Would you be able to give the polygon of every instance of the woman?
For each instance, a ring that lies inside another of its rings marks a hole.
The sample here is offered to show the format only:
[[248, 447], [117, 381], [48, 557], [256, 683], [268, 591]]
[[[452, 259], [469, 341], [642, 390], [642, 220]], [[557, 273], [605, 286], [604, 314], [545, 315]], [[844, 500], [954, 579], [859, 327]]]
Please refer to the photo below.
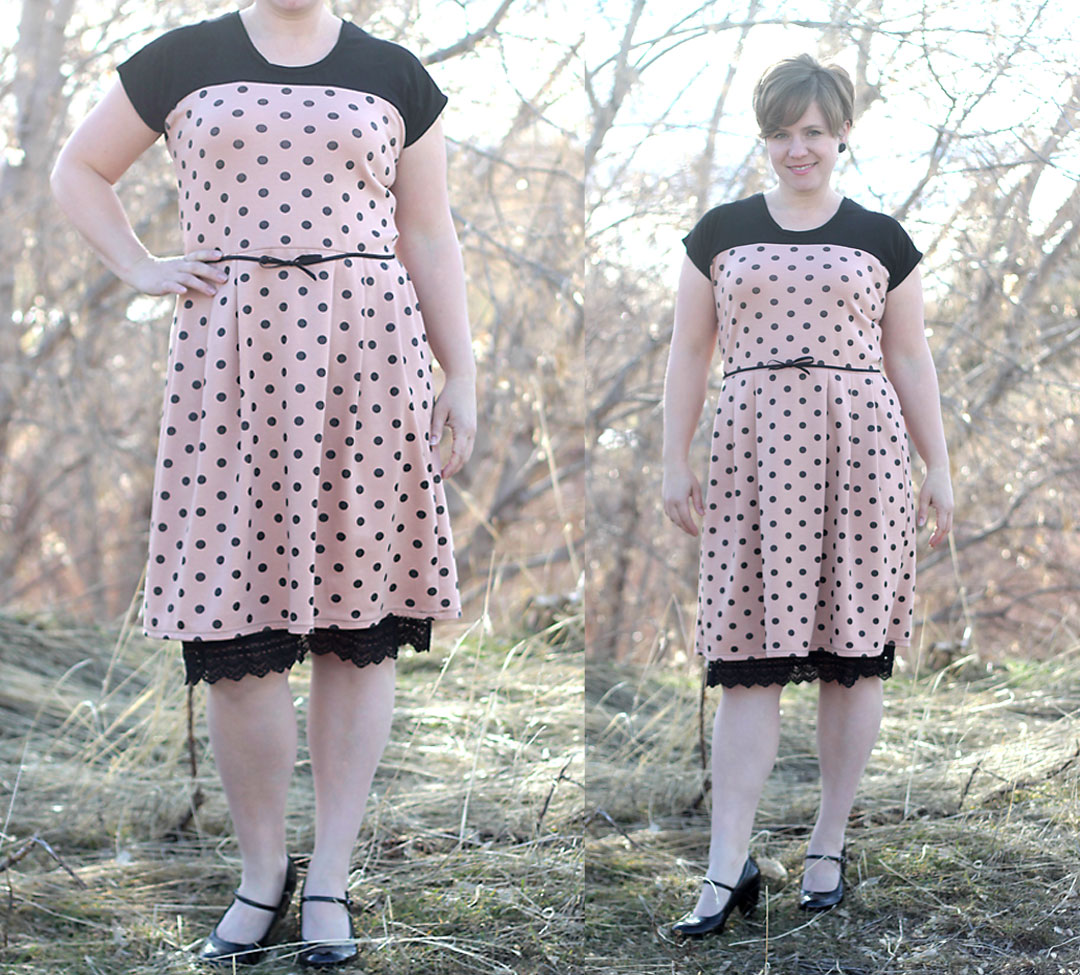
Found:
[[[924, 333], [918, 251], [897, 222], [841, 196], [829, 183], [852, 126], [854, 91], [846, 72], [803, 55], [777, 64], [757, 84], [753, 106], [778, 184], [767, 192], [710, 210], [687, 237], [666, 380], [663, 497], [666, 514], [689, 535], [699, 534], [693, 512], [702, 518], [696, 651], [708, 659], [708, 684], [724, 686], [712, 736], [713, 803], [708, 873], [695, 908], [673, 926], [684, 936], [719, 932], [736, 905], [748, 914], [757, 901], [761, 875], [748, 851], [754, 813], [779, 745], [779, 697], [785, 683], [819, 679], [818, 745], [823, 797], [808, 848], [799, 905], [806, 909], [830, 908], [843, 898], [844, 828], [880, 724], [883, 680], [891, 674], [894, 649], [910, 645], [916, 530], [935, 509], [931, 547], [939, 544], [951, 528], [953, 502], [936, 376]], [[715, 422], [706, 494], [688, 465], [689, 446], [705, 398], [710, 359], [718, 340], [724, 354], [725, 378]], [[916, 512], [912, 498], [905, 427], [927, 467]]]
[[[208, 728], [243, 860], [237, 896], [204, 944], [201, 959], [226, 964], [259, 960], [289, 905], [297, 875], [285, 845], [285, 798], [296, 754], [296, 721], [286, 673], [294, 662], [313, 652], [308, 729], [316, 802], [315, 843], [301, 901], [302, 965], [335, 965], [356, 955], [347, 891], [349, 866], [373, 775], [389, 734], [394, 697], [394, 662], [400, 643], [427, 650], [432, 621], [461, 615], [442, 479], [462, 469], [475, 433], [474, 367], [466, 313], [462, 261], [447, 202], [444, 143], [439, 118], [446, 99], [413, 55], [333, 16], [320, 0], [257, 0], [244, 10], [166, 33], [119, 66], [120, 79], [68, 140], [52, 173], [55, 197], [117, 276], [143, 293], [178, 294], [156, 468], [144, 613], [146, 635], [182, 640], [188, 682], [208, 681]], [[176, 169], [185, 254], [167, 259], [148, 254], [133, 232], [112, 185], [163, 132]], [[453, 431], [453, 449], [440, 470], [438, 446], [445, 424]], [[434, 398], [429, 343], [447, 378]]]

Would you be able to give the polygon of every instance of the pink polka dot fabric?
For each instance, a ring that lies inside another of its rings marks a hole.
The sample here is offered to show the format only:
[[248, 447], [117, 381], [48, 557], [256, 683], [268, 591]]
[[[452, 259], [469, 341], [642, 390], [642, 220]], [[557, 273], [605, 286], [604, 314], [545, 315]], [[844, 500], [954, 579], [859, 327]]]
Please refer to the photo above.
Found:
[[[765, 674], [769, 679], [738, 681], [765, 683], [807, 678], [803, 660], [820, 651], [843, 658], [878, 658], [910, 643], [915, 572], [914, 513], [909, 455], [901, 411], [891, 384], [881, 369], [880, 324], [891, 276], [884, 260], [866, 248], [843, 242], [844, 233], [781, 232], [765, 225], [765, 242], [739, 243], [709, 256], [726, 374], [715, 417], [701, 542], [696, 650], [716, 665], [709, 668], [718, 683], [726, 665], [743, 676]], [[795, 359], [812, 366], [781, 365]]]
[[397, 235], [392, 187], [407, 128], [399, 108], [385, 97], [329, 84], [231, 81], [196, 87], [179, 98], [162, 125], [176, 171], [185, 251], [216, 246], [225, 254], [286, 260], [312, 253], [337, 257], [352, 252], [386, 256], [335, 259], [304, 268], [225, 259], [228, 280], [213, 298], [190, 292], [180, 298], [172, 327], [153, 496], [143, 631], [159, 638], [221, 640], [272, 628], [300, 634], [327, 627], [368, 628], [389, 616], [446, 620], [461, 615], [451, 532], [436, 449], [427, 442], [434, 396], [430, 351], [417, 297], [405, 266], [393, 255]]

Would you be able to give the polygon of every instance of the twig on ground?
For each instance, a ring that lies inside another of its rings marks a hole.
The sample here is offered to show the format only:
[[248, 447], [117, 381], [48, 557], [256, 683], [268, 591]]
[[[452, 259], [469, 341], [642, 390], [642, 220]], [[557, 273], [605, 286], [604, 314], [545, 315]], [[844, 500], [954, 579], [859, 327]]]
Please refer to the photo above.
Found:
[[86, 888], [87, 884], [69, 867], [49, 843], [35, 834], [29, 838], [13, 853], [8, 855], [3, 862], [0, 862], [0, 872], [4, 872], [21, 860], [36, 846], [40, 846], [66, 871], [79, 886]]
[[633, 846], [638, 849], [642, 849], [642, 847], [632, 839], [624, 829], [602, 808], [597, 808], [594, 812], [587, 817], [583, 825], [583, 829], [589, 825], [594, 818], [600, 817], [621, 835]]
[[564, 778], [568, 778], [565, 774], [573, 761], [571, 757], [565, 764], [553, 782], [545, 799], [541, 810], [538, 816], [535, 830], [539, 831], [543, 820], [545, 816], [554, 793], [558, 785]]

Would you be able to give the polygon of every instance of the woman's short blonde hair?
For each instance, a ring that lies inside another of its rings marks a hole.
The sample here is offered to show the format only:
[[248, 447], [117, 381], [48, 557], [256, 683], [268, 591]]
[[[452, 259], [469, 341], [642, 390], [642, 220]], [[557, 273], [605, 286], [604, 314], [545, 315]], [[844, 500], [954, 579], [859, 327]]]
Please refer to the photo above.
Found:
[[845, 121], [853, 121], [854, 101], [854, 86], [848, 74], [842, 67], [835, 65], [824, 66], [807, 53], [778, 62], [766, 71], [756, 85], [753, 103], [762, 138], [767, 138], [779, 129], [798, 120], [814, 101], [818, 104], [833, 135], [840, 135]]

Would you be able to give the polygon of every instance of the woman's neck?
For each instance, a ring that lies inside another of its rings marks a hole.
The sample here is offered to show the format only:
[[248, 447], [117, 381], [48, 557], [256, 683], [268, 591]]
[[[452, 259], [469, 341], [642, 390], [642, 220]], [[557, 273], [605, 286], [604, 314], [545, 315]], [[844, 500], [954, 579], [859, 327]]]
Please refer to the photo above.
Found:
[[788, 213], [812, 215], [823, 212], [830, 213], [835, 211], [843, 197], [829, 185], [811, 193], [796, 193], [781, 183], [764, 194], [772, 210], [780, 210]]
[[251, 40], [265, 57], [273, 63], [308, 63], [327, 55], [336, 42], [342, 21], [333, 15], [322, 2], [307, 4], [292, 10], [287, 4], [257, 0], [239, 13]]
[[838, 211], [844, 197], [830, 187], [811, 194], [794, 194], [782, 184], [763, 194], [767, 207], [775, 222], [784, 229], [795, 230], [813, 229], [825, 223]]

